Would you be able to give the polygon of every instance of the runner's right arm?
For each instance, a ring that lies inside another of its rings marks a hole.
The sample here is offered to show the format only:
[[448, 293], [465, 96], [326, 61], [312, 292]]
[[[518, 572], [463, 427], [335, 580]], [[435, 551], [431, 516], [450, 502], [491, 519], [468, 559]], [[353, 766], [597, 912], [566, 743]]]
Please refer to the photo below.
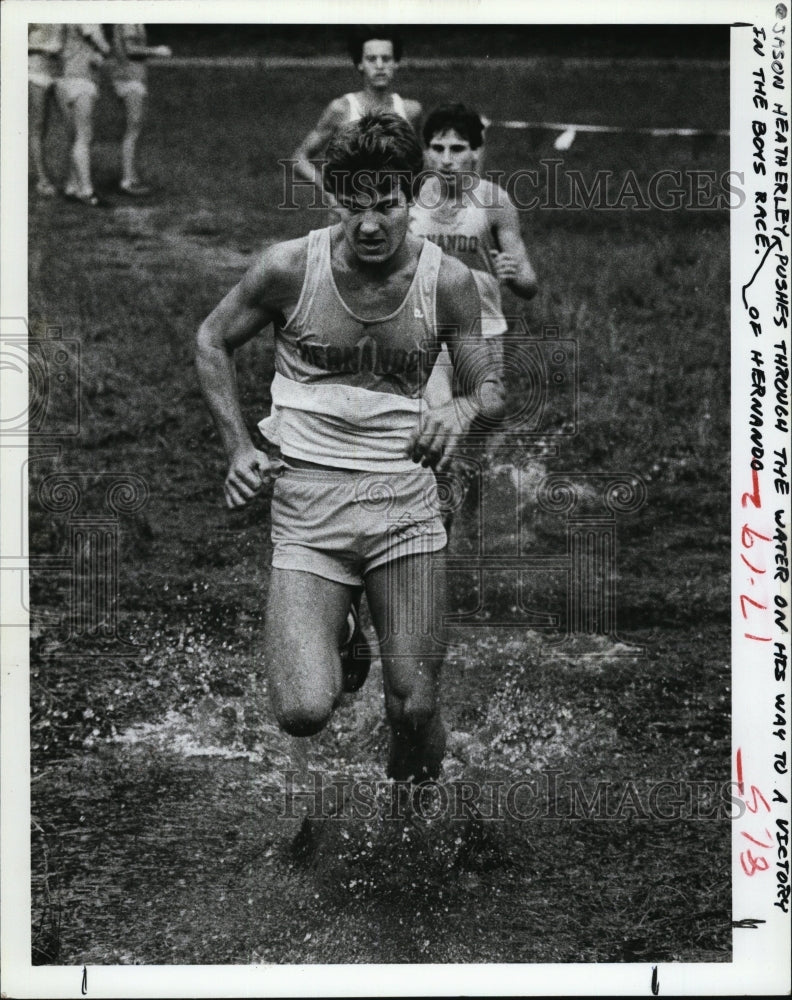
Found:
[[308, 134], [293, 154], [295, 173], [315, 184], [327, 204], [331, 207], [336, 206], [335, 198], [323, 188], [321, 171], [310, 161], [322, 154], [331, 138], [348, 118], [345, 98], [338, 98], [331, 102], [325, 109], [316, 125]]
[[270, 247], [200, 325], [196, 341], [196, 366], [201, 389], [219, 432], [229, 463], [224, 492], [228, 507], [241, 507], [259, 491], [270, 464], [266, 454], [256, 449], [245, 425], [238, 395], [234, 351], [287, 311], [296, 302], [305, 266], [305, 240], [296, 240]]

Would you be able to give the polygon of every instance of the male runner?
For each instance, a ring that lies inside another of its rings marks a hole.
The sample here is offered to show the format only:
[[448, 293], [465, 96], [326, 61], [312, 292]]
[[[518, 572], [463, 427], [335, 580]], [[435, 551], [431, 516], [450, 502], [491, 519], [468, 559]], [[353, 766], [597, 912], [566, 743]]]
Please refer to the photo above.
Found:
[[[486, 363], [487, 344], [479, 332], [480, 301], [470, 270], [429, 242], [407, 234], [413, 178], [422, 168], [422, 150], [410, 125], [394, 114], [366, 115], [333, 138], [328, 149], [325, 183], [338, 202], [342, 223], [269, 248], [203, 323], [197, 337], [197, 366], [201, 385], [230, 462], [224, 491], [229, 507], [242, 506], [257, 493], [270, 469], [268, 457], [256, 448], [244, 424], [236, 389], [233, 352], [271, 323], [275, 334], [274, 402], [280, 407], [281, 452], [285, 469], [275, 482], [272, 504], [273, 564], [265, 626], [269, 689], [276, 717], [283, 730], [300, 737], [315, 734], [326, 724], [346, 685], [340, 654], [350, 607], [365, 589], [382, 656], [387, 714], [392, 732], [388, 774], [397, 781], [437, 778], [446, 742], [438, 706], [445, 590], [443, 551], [447, 539], [437, 509], [433, 467], [442, 469], [475, 415], [496, 416], [503, 408], [501, 370]], [[429, 411], [421, 400], [425, 378], [443, 342], [448, 346], [458, 374], [458, 399]]]
[[356, 121], [366, 113], [393, 112], [408, 121], [416, 130], [422, 109], [419, 102], [403, 98], [392, 90], [393, 82], [402, 54], [402, 39], [389, 28], [368, 26], [356, 30], [350, 38], [349, 53], [362, 79], [362, 90], [348, 93], [332, 101], [325, 109], [314, 128], [310, 131], [294, 153], [295, 171], [298, 175], [313, 182], [331, 208], [335, 197], [323, 187], [321, 173], [310, 160], [322, 154], [333, 135], [343, 126]]
[[[458, 102], [437, 107], [428, 116], [423, 128], [426, 166], [433, 172], [426, 178], [410, 211], [410, 231], [437, 244], [447, 253], [460, 259], [471, 268], [482, 301], [482, 335], [486, 338], [503, 334], [507, 329], [501, 298], [501, 284], [528, 301], [537, 293], [537, 281], [522, 238], [517, 210], [503, 189], [479, 176], [477, 170], [483, 140], [484, 126], [477, 112]], [[441, 355], [427, 387], [427, 399], [436, 406], [450, 398], [452, 370], [446, 355]]]

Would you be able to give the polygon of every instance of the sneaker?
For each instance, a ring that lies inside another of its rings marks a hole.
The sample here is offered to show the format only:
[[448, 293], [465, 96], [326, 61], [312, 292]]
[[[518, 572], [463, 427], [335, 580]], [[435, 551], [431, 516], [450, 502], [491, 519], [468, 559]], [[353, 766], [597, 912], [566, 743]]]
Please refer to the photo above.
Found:
[[56, 193], [56, 188], [49, 180], [43, 179], [38, 181], [36, 188], [36, 193], [41, 196], [46, 197], [53, 197]]
[[140, 197], [145, 196], [151, 193], [151, 188], [148, 186], [139, 182], [130, 182], [126, 183], [122, 182], [119, 185], [119, 192], [122, 194], [133, 197]]
[[67, 200], [82, 204], [88, 207], [99, 208], [107, 207], [107, 202], [99, 198], [96, 194], [92, 192], [88, 194], [80, 194], [70, 190], [66, 190], [63, 195]]
[[353, 603], [347, 619], [348, 637], [342, 645], [340, 651], [343, 680], [342, 687], [344, 692], [351, 693], [358, 691], [366, 681], [371, 666], [372, 654], [371, 648], [360, 626], [359, 612]]

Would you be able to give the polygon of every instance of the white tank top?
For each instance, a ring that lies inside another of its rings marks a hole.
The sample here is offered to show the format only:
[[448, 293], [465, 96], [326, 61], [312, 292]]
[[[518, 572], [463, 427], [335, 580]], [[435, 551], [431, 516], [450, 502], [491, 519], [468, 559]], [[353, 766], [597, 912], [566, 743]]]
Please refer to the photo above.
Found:
[[486, 206], [497, 204], [497, 191], [491, 183], [481, 179], [475, 191], [464, 195], [461, 204], [443, 200], [437, 177], [429, 177], [422, 187], [416, 200], [410, 209], [410, 232], [414, 235], [426, 238], [437, 245], [446, 253], [459, 259], [470, 268], [479, 292], [482, 308], [482, 333], [485, 338], [502, 334], [508, 329], [503, 315], [501, 294], [490, 252], [498, 249], [492, 233]]
[[[348, 113], [348, 122], [352, 123], [363, 117], [365, 110], [362, 106], [356, 93], [351, 92], [344, 95], [348, 103], [349, 108]], [[392, 109], [394, 113], [407, 120], [407, 116], [403, 99], [396, 93], [391, 93]]]
[[275, 375], [272, 385], [273, 416], [259, 425], [263, 434], [279, 442], [283, 454], [303, 460], [362, 471], [402, 472], [415, 470], [415, 463], [406, 456], [406, 446], [420, 416], [424, 384], [437, 354], [435, 295], [442, 253], [432, 242], [424, 241], [412, 283], [400, 305], [387, 316], [371, 319], [359, 318], [340, 297], [331, 269], [331, 228], [312, 231], [308, 236], [306, 273], [300, 296], [293, 313], [275, 329]]

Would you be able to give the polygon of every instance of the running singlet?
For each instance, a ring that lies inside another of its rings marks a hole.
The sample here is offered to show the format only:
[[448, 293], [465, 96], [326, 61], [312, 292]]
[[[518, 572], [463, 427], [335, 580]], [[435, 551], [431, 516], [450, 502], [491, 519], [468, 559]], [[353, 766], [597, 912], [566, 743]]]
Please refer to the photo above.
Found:
[[498, 249], [492, 237], [491, 225], [486, 206], [497, 204], [496, 191], [491, 183], [481, 179], [473, 192], [465, 192], [459, 204], [443, 198], [440, 178], [430, 177], [423, 185], [415, 202], [410, 209], [410, 232], [417, 236], [422, 236], [436, 244], [445, 252], [459, 259], [471, 269], [482, 301], [482, 336], [487, 337], [503, 333], [508, 328], [503, 315], [500, 289], [491, 258], [491, 251]]
[[[365, 112], [355, 92], [344, 94], [349, 106], [348, 115], [348, 123], [352, 123], [362, 118]], [[392, 93], [393, 112], [406, 120], [407, 116], [403, 100], [398, 94]]]
[[332, 275], [330, 247], [331, 227], [308, 233], [306, 274], [298, 302], [291, 316], [275, 330], [275, 374], [272, 385], [272, 416], [258, 424], [263, 434], [280, 444], [283, 455], [340, 468], [378, 472], [415, 471], [415, 463], [405, 454], [408, 440], [416, 427], [422, 405], [421, 394], [432, 359], [426, 347], [436, 341], [435, 294], [442, 253], [435, 245], [425, 240], [412, 283], [401, 305], [387, 317], [366, 320], [356, 316], [342, 300]]

